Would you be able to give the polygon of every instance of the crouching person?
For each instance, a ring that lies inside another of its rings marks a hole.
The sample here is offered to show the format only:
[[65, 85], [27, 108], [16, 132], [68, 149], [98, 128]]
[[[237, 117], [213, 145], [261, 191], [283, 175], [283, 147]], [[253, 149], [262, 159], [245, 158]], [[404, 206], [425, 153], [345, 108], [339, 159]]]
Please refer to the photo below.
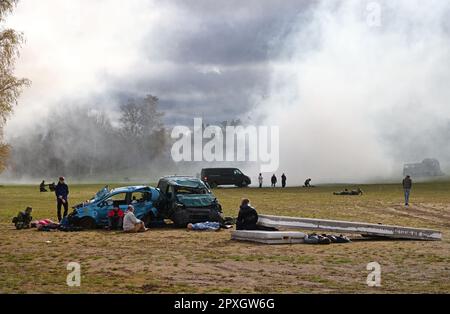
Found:
[[31, 223], [32, 219], [31, 212], [32, 214], [32, 209], [31, 207], [27, 207], [24, 211], [19, 212], [17, 216], [12, 219], [12, 224], [13, 222], [17, 230], [30, 228]]
[[123, 223], [124, 213], [119, 207], [115, 207], [108, 212], [108, 229], [111, 230], [117, 230], [122, 229]]
[[145, 226], [144, 222], [138, 219], [134, 214], [134, 207], [131, 205], [129, 205], [123, 219], [123, 230], [130, 233], [143, 232], [148, 230]]

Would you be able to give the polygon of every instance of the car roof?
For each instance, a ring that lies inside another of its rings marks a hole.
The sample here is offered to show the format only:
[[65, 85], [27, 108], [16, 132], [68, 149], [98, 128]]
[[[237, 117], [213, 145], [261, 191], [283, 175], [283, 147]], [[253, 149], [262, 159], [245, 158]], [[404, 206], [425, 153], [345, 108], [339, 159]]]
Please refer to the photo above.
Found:
[[110, 193], [123, 193], [132, 192], [145, 189], [150, 190], [153, 188], [148, 186], [138, 185], [140, 186], [128, 186], [115, 188], [110, 191]]
[[204, 184], [201, 180], [195, 177], [189, 176], [166, 176], [162, 178], [159, 180], [163, 180], [167, 182], [172, 185], [187, 186], [191, 186], [195, 187], [199, 185], [200, 184]]

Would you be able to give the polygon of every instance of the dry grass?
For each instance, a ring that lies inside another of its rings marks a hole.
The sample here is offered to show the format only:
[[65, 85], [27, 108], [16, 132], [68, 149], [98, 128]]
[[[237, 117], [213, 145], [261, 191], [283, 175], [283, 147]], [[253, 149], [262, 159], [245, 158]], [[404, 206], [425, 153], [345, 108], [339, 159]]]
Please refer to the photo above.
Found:
[[[216, 189], [214, 192], [223, 205], [226, 215], [236, 215], [239, 202], [242, 197], [249, 197], [260, 213], [387, 223], [438, 229], [442, 231], [444, 240], [437, 242], [405, 241], [355, 241], [349, 244], [319, 245], [282, 245], [272, 246], [230, 241], [230, 231], [210, 232], [192, 232], [174, 229], [155, 229], [143, 234], [128, 234], [98, 230], [72, 233], [26, 230], [16, 231], [9, 220], [18, 211], [31, 204], [35, 218], [55, 218], [54, 197], [51, 193], [39, 193], [37, 186], [0, 186], [0, 292], [15, 293], [76, 293], [80, 292], [93, 293], [179, 293], [183, 292], [258, 293], [347, 292], [351, 293], [406, 292], [450, 292], [450, 182], [416, 184], [412, 194], [413, 205], [407, 209], [402, 206], [402, 191], [398, 185], [375, 185], [361, 186], [365, 193], [362, 197], [333, 196], [331, 191], [340, 190], [344, 186], [325, 186], [309, 189], [299, 188], [273, 189]], [[368, 288], [365, 282], [367, 275], [366, 264], [372, 261], [378, 261], [382, 267], [382, 288]], [[68, 287], [65, 282], [67, 274], [66, 265], [73, 260], [81, 264], [82, 282], [79, 288]], [[72, 204], [90, 197], [102, 185], [72, 185], [71, 190]]]

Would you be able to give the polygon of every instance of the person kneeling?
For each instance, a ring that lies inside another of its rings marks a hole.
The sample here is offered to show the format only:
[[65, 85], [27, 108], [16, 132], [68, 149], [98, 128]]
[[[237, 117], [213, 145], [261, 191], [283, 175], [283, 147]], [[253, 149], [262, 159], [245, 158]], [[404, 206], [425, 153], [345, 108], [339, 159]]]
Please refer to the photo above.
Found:
[[118, 207], [116, 207], [114, 208], [108, 212], [108, 229], [111, 230], [117, 230], [122, 229], [124, 214], [122, 210]]
[[134, 214], [134, 207], [131, 205], [129, 205], [125, 214], [123, 221], [123, 230], [130, 233], [143, 232], [148, 230], [145, 226], [144, 222], [138, 219]]

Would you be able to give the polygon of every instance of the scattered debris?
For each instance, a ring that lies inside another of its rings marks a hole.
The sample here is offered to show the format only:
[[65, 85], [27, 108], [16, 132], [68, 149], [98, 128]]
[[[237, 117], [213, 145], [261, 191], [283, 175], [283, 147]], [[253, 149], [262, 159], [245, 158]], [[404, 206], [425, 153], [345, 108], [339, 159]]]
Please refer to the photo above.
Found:
[[247, 241], [268, 244], [297, 244], [301, 243], [310, 244], [319, 244], [342, 243], [352, 242], [348, 238], [342, 235], [336, 236], [323, 234], [319, 235], [314, 233], [308, 235], [302, 232], [286, 231], [272, 231], [250, 230], [237, 230], [232, 232], [231, 237], [232, 240]]

